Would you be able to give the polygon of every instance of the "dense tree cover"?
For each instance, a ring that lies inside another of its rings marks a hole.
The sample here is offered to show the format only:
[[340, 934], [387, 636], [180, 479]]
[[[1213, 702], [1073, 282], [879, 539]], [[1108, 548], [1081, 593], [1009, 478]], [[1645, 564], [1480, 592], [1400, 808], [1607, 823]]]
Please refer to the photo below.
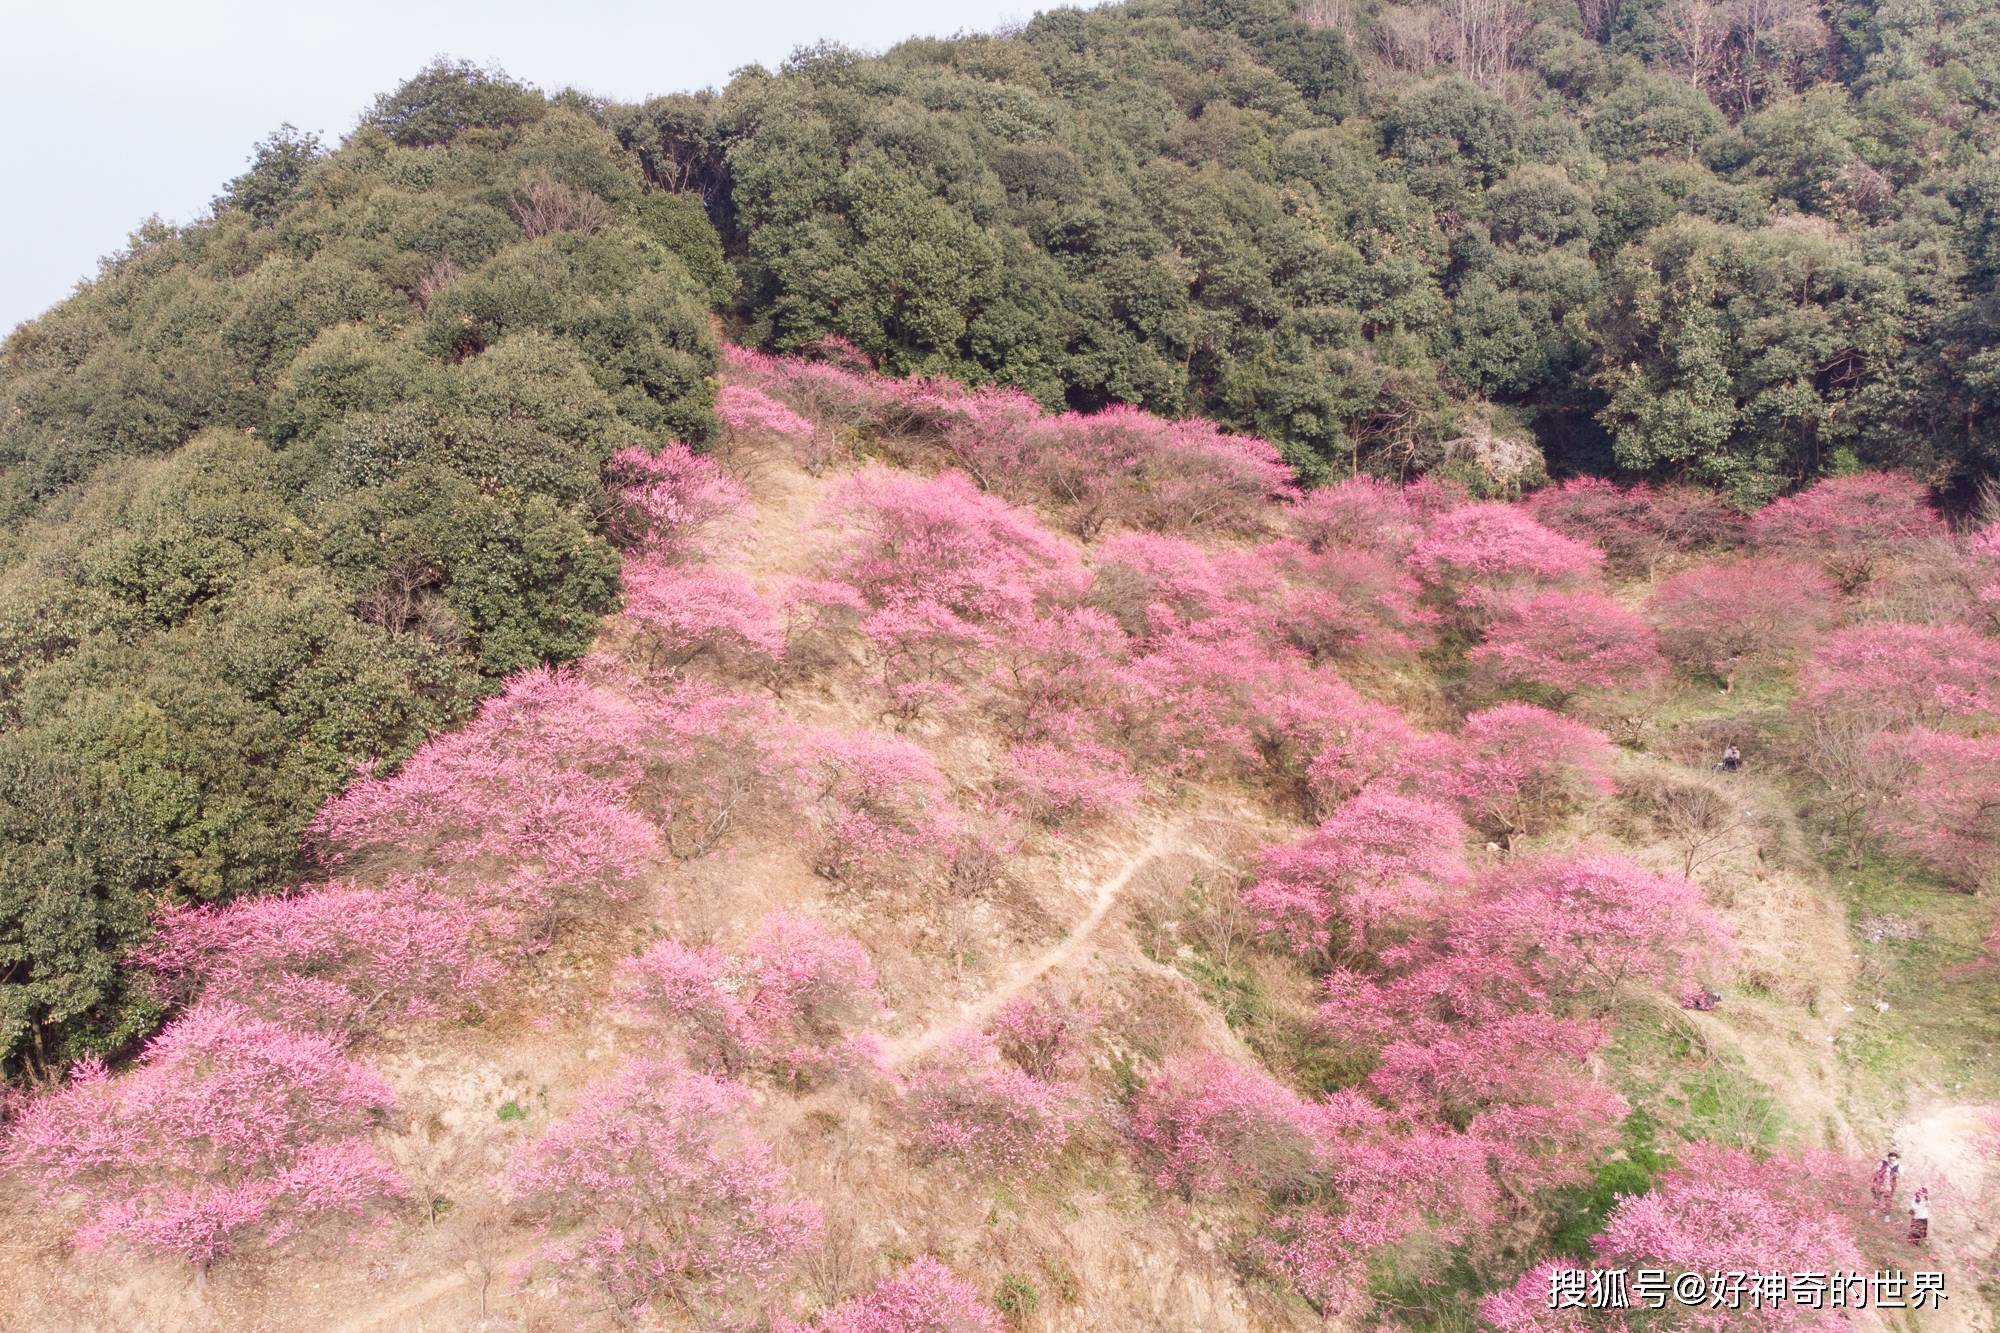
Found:
[[1140, 0], [1091, 11], [1055, 9], [1006, 34], [908, 42], [876, 58], [824, 45], [740, 74], [725, 90], [608, 109], [605, 116], [656, 184], [701, 195], [722, 232], [737, 281], [731, 311], [753, 341], [785, 351], [839, 336], [890, 368], [1014, 386], [1051, 406], [1197, 412], [1273, 439], [1302, 470], [1449, 468], [1490, 483], [1534, 475], [1518, 446], [1532, 437], [1555, 468], [1687, 478], [1758, 499], [1841, 465], [1907, 466], [1939, 481], [1991, 468], [1994, 367], [1994, 59], [1983, 9], [1782, 3], [1366, 4], [1350, 0]]
[[663, 225], [635, 162], [588, 114], [482, 70], [439, 63], [381, 102], [336, 151], [287, 126], [262, 143], [204, 220], [179, 230], [149, 223], [71, 299], [16, 332], [0, 358], [0, 865], [0, 1063], [45, 1072], [88, 1050], [116, 1050], [157, 1020], [158, 1004], [117, 959], [143, 936], [155, 897], [221, 902], [284, 880], [311, 812], [360, 764], [402, 759], [436, 726], [459, 720], [505, 672], [580, 653], [618, 596], [618, 535], [599, 469], [621, 447], [706, 438], [715, 356], [703, 282], [676, 253], [701, 231], [698, 217]]

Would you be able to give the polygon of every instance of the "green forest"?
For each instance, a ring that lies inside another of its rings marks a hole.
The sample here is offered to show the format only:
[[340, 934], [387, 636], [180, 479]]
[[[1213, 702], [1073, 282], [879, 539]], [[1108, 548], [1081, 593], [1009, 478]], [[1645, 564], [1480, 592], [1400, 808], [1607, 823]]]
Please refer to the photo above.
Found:
[[283, 126], [192, 225], [147, 224], [70, 299], [12, 334], [0, 353], [0, 1050], [7, 1072], [46, 1076], [80, 1053], [127, 1050], [161, 1015], [120, 963], [163, 901], [220, 901], [293, 883], [306, 820], [363, 765], [392, 765], [526, 664], [577, 657], [618, 599], [619, 554], [601, 465], [624, 445], [706, 441], [723, 340], [789, 352], [851, 343], [886, 372], [1020, 387], [1053, 410], [1129, 403], [1268, 437], [1307, 484], [1342, 476], [1438, 474], [1499, 496], [1574, 473], [1699, 483], [1749, 507], [1830, 472], [1897, 467], [1962, 500], [1992, 471], [1991, 407], [2000, 397], [1994, 280], [2000, 260], [2000, 8], [1917, 0], [1824, 7], [1798, 0], [1459, 0], [1402, 6], [1357, 0], [1146, 0], [1041, 14], [1015, 32], [909, 42], [878, 56], [819, 45], [713, 90], [621, 105], [442, 60], [376, 101], [339, 144]]

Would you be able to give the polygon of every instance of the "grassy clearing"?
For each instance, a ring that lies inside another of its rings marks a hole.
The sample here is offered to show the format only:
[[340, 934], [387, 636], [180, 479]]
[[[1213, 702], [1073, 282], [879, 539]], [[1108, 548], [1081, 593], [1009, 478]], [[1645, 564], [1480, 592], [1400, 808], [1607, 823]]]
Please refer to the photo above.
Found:
[[1983, 942], [1992, 925], [1994, 908], [1990, 900], [1949, 890], [1906, 866], [1869, 853], [1855, 869], [1836, 864], [1829, 872], [1848, 907], [1850, 928], [1861, 963], [1854, 1000], [1857, 1009], [1840, 1043], [1845, 1060], [1859, 1077], [1886, 1088], [1928, 1084], [1967, 1100], [1993, 1100], [2000, 1090], [2000, 966], [1984, 962]]
[[1747, 1149], [1771, 1149], [1796, 1138], [1796, 1129], [1785, 1111], [1737, 1055], [1707, 1043], [1693, 1024], [1648, 1013], [1625, 1017], [1616, 1027], [1606, 1058], [1613, 1083], [1630, 1104], [1649, 1137], [1667, 1144], [1698, 1139]]

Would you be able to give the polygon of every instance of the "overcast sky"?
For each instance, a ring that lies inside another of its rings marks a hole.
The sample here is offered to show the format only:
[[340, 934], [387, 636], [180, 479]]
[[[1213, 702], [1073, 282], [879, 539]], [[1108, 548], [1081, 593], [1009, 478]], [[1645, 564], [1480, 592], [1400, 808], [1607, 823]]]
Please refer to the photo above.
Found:
[[0, 211], [0, 335], [61, 299], [151, 213], [179, 223], [199, 214], [225, 181], [241, 171], [252, 144], [285, 121], [337, 142], [367, 104], [440, 54], [498, 63], [514, 76], [551, 91], [566, 85], [626, 100], [725, 83], [731, 70], [753, 63], [776, 65], [793, 48], [824, 37], [874, 51], [909, 36], [985, 30], [1027, 17], [1057, 0], [853, 0], [841, 5], [800, 0], [671, 0], [650, 4], [635, 0], [352, 0], [323, 4], [195, 0], [41, 3], [13, 0], [0, 23], [0, 180], [15, 203]]

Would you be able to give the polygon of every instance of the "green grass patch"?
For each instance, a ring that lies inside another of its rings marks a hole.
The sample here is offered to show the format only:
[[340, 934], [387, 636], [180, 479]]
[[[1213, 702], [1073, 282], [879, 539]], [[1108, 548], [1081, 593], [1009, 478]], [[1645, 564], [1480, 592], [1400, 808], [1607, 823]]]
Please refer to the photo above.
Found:
[[2000, 1048], [2000, 970], [1983, 962], [1985, 936], [1992, 929], [1994, 909], [1990, 900], [1952, 891], [1908, 865], [1869, 853], [1854, 867], [1831, 865], [1828, 871], [1848, 906], [1850, 932], [1860, 961], [1851, 998], [1855, 1006], [1840, 1046], [1852, 1069], [1883, 1085], [1932, 1084], [1975, 1101], [2000, 1096], [2000, 1068], [1992, 1053]]
[[995, 1299], [995, 1306], [1010, 1326], [1017, 1326], [1033, 1316], [1040, 1304], [1040, 1292], [1035, 1283], [1023, 1274], [1010, 1273], [1003, 1278]]
[[1219, 1011], [1231, 1028], [1240, 1032], [1261, 1027], [1268, 1017], [1268, 1006], [1257, 978], [1246, 969], [1224, 967], [1198, 951], [1174, 958], [1174, 965], [1199, 987], [1205, 1000]]
[[1582, 1260], [1591, 1257], [1591, 1240], [1602, 1231], [1604, 1223], [1621, 1198], [1647, 1193], [1659, 1175], [1672, 1165], [1672, 1158], [1659, 1142], [1659, 1125], [1647, 1111], [1634, 1109], [1620, 1125], [1620, 1146], [1594, 1164], [1589, 1185], [1555, 1193], [1548, 1202], [1552, 1246], [1559, 1252]]
[[1632, 1017], [1618, 1024], [1606, 1055], [1615, 1085], [1635, 1110], [1644, 1114], [1665, 1140], [1704, 1140], [1747, 1149], [1770, 1149], [1789, 1139], [1793, 1128], [1784, 1112], [1736, 1055], [1701, 1044], [1691, 1027], [1650, 1015]]

